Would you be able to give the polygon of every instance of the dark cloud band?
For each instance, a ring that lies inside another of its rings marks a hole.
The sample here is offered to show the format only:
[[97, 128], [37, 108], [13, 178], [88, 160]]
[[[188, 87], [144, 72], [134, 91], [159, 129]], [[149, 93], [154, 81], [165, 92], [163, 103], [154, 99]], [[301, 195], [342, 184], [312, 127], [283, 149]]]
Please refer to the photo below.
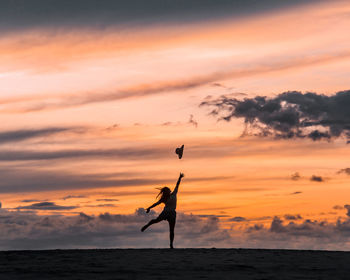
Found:
[[[151, 186], [149, 185], [157, 186], [165, 184], [171, 186], [175, 183], [173, 178], [156, 178], [140, 173], [123, 172], [115, 173], [89, 174], [74, 173], [66, 171], [50, 171], [33, 169], [33, 170], [18, 168], [0, 168], [0, 175], [1, 179], [0, 184], [0, 193], [24, 193], [48, 191], [61, 190], [95, 189], [107, 187], [116, 187]], [[213, 181], [230, 179], [230, 177], [195, 177], [188, 179], [188, 182], [194, 182]], [[83, 198], [83, 195], [69, 195], [62, 198], [64, 200], [74, 198]], [[17, 175], [21, 173], [21, 177]], [[29, 199], [27, 202], [31, 202]]]
[[2, 0], [0, 6], [0, 30], [19, 30], [35, 28], [79, 28], [84, 27], [102, 29], [117, 25], [123, 26], [133, 24], [152, 24], [162, 22], [190, 22], [203, 19], [208, 20], [228, 16], [240, 16], [264, 12], [312, 2], [322, 2], [318, 0], [286, 0], [282, 1], [274, 0], [263, 0], [259, 1], [249, 0], [244, 1], [236, 0], [179, 0], [175, 1], [165, 0], [150, 0], [146, 1], [140, 0], [119, 1], [109, 0], [76, 0], [72, 1], [68, 0]]
[[45, 137], [60, 133], [69, 132], [74, 132], [83, 131], [83, 128], [63, 127], [48, 127], [50, 128], [32, 129], [28, 129], [16, 130], [6, 131], [0, 132], [0, 144], [13, 142], [17, 142], [39, 137]]
[[64, 206], [58, 205], [53, 202], [38, 202], [40, 203], [35, 203], [30, 205], [24, 206], [20, 206], [16, 207], [16, 209], [20, 209], [37, 210], [44, 210], [48, 211], [49, 210], [53, 211], [58, 210], [70, 210], [78, 208], [77, 206]]
[[27, 151], [23, 150], [19, 151], [0, 151], [0, 161], [19, 161], [42, 160], [47, 160], [81, 158], [91, 158], [102, 157], [109, 158], [107, 157], [130, 159], [143, 159], [156, 158], [163, 157], [170, 153], [165, 149], [131, 148], [125, 148], [121, 149], [92, 149], [88, 150], [78, 149], [63, 150], [53, 151]]

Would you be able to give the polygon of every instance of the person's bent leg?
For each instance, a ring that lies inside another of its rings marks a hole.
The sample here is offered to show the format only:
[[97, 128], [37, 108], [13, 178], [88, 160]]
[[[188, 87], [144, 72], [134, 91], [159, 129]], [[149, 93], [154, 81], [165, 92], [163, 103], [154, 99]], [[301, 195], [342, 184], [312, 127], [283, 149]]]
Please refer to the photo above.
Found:
[[170, 238], [170, 248], [173, 249], [174, 233], [175, 226], [176, 220], [177, 219], [172, 219], [168, 220], [169, 224]]
[[162, 219], [160, 219], [159, 217], [155, 219], [152, 219], [149, 223], [142, 227], [141, 231], [143, 232], [144, 231], [150, 226], [153, 224], [160, 222]]

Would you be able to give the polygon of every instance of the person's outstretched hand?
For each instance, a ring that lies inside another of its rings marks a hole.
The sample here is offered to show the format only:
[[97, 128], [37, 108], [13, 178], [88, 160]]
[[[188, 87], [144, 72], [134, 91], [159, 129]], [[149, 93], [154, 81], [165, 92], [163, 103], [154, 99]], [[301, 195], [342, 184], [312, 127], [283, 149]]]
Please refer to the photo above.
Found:
[[146, 211], [146, 213], [149, 213], [150, 212], [150, 208], [147, 208]]
[[180, 173], [180, 178], [183, 178], [184, 176], [184, 174], [182, 173]]

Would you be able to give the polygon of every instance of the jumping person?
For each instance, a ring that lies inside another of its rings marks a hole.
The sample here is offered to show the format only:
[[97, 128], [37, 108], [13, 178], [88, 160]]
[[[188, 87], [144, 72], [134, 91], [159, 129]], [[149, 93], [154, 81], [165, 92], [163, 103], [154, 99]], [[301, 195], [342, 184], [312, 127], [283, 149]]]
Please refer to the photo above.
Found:
[[170, 188], [166, 187], [161, 188], [159, 193], [156, 197], [161, 196], [159, 200], [155, 203], [146, 209], [146, 213], [150, 213], [150, 209], [162, 203], [166, 204], [165, 205], [164, 209], [156, 219], [153, 219], [141, 229], [142, 232], [146, 230], [150, 225], [157, 223], [163, 220], [167, 220], [169, 224], [170, 238], [170, 248], [173, 249], [174, 231], [176, 220], [176, 214], [177, 194], [178, 190], [181, 180], [184, 176], [184, 174], [180, 173], [175, 189], [171, 192]]

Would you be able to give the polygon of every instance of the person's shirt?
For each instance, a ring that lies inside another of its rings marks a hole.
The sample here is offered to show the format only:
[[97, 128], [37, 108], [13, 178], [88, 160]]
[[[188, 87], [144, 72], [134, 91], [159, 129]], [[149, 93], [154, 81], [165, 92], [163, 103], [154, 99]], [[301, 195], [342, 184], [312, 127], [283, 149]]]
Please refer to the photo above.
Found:
[[168, 211], [175, 210], [177, 205], [177, 190], [175, 193], [175, 191], [171, 193], [169, 198], [165, 204], [164, 210]]

